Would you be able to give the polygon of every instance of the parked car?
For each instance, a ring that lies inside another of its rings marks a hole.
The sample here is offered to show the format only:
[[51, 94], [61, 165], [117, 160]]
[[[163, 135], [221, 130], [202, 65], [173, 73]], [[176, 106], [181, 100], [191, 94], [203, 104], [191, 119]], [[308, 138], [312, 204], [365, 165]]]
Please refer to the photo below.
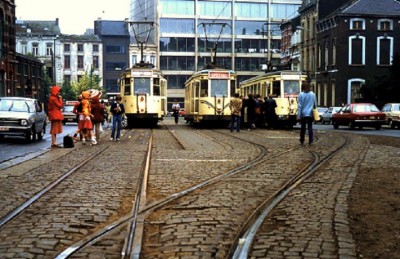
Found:
[[321, 116], [321, 123], [323, 124], [327, 123], [328, 124], [332, 124], [332, 115], [338, 112], [342, 107], [329, 107]]
[[317, 107], [317, 108], [319, 115], [320, 118], [318, 122], [322, 122], [322, 115], [329, 109], [326, 107]]
[[67, 123], [68, 122], [78, 122], [77, 114], [73, 113], [74, 106], [69, 105], [65, 105], [63, 109], [63, 113], [62, 111], [64, 117], [63, 124]]
[[397, 126], [400, 130], [400, 103], [388, 103], [383, 106], [382, 111], [383, 112], [385, 113], [386, 117], [387, 124], [393, 129]]
[[40, 102], [36, 99], [20, 97], [0, 97], [0, 140], [6, 136], [23, 136], [27, 142], [33, 142], [37, 139], [41, 140], [45, 134], [47, 117]]
[[336, 113], [332, 115], [332, 122], [335, 129], [338, 129], [340, 125], [350, 127], [352, 130], [356, 127], [362, 128], [363, 127], [373, 127], [378, 130], [381, 129], [381, 126], [386, 123], [386, 118], [385, 114], [378, 109], [374, 104], [370, 103], [351, 103], [344, 106]]

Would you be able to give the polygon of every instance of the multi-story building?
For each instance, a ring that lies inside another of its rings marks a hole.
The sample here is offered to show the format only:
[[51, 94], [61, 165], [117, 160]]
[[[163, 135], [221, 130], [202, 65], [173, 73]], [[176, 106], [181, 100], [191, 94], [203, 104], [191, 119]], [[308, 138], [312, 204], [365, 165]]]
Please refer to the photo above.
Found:
[[15, 25], [16, 27], [16, 52], [37, 58], [45, 65], [48, 75], [52, 80], [54, 84], [61, 82], [61, 78], [56, 78], [57, 75], [55, 67], [59, 66], [59, 49], [56, 47], [59, 42], [60, 31], [59, 20], [57, 19], [53, 21], [45, 21], [17, 20]]
[[[143, 51], [150, 63], [152, 55], [155, 57], [155, 64], [166, 76], [168, 80], [168, 92], [169, 100], [176, 98], [181, 102], [184, 95], [184, 83], [192, 73], [202, 68], [211, 61], [213, 51], [217, 52], [215, 62], [236, 71], [240, 81], [264, 72], [262, 70], [270, 61], [272, 65], [280, 63], [280, 46], [281, 34], [279, 25], [284, 20], [293, 16], [297, 15], [297, 10], [301, 4], [301, 0], [258, 0], [243, 2], [228, 0], [213, 1], [153, 0], [132, 0], [130, 21], [135, 22], [154, 21], [155, 27], [150, 36], [149, 48]], [[131, 56], [140, 54], [137, 46], [136, 52], [133, 48]]]
[[335, 106], [345, 103], [353, 102], [362, 97], [360, 90], [363, 84], [374, 75], [381, 75], [388, 71], [392, 64], [392, 60], [396, 50], [400, 49], [400, 2], [391, 0], [381, 0], [377, 2], [373, 0], [361, 0], [357, 1], [350, 1], [321, 19], [316, 24], [318, 34], [317, 38], [316, 81], [317, 92], [320, 105], [329, 106]]
[[37, 58], [43, 63], [49, 76], [54, 84], [61, 85], [66, 81], [78, 81], [86, 73], [92, 73], [102, 78], [103, 67], [102, 56], [102, 42], [96, 35], [66, 35], [61, 33], [58, 18], [54, 21], [18, 20], [16, 23], [16, 52]]
[[127, 23], [123, 21], [114, 21], [100, 20], [100, 19], [94, 22], [94, 34], [101, 40], [103, 47], [102, 55], [103, 57], [102, 62], [103, 72], [102, 76], [103, 80], [103, 87], [110, 96], [114, 93], [119, 93], [119, 89], [118, 80], [124, 69], [130, 67], [129, 60], [129, 54], [130, 36]]
[[15, 88], [10, 96], [17, 96], [35, 98], [39, 99], [41, 101], [46, 101], [47, 97], [46, 95], [47, 93], [43, 91], [42, 80], [44, 65], [40, 60], [34, 57], [16, 53], [17, 67], [17, 73], [15, 83]]
[[9, 96], [15, 94], [16, 73], [17, 67], [16, 65], [15, 48], [15, 0], [1, 0], [0, 3], [0, 65], [0, 96]]
[[[55, 58], [56, 62], [56, 78], [61, 80], [60, 83], [74, 81], [79, 82], [80, 80], [85, 74], [99, 76], [100, 80], [103, 76], [103, 45], [99, 37], [92, 35], [60, 35], [59, 40], [59, 46], [57, 46]], [[102, 81], [100, 81], [100, 87], [103, 87]]]

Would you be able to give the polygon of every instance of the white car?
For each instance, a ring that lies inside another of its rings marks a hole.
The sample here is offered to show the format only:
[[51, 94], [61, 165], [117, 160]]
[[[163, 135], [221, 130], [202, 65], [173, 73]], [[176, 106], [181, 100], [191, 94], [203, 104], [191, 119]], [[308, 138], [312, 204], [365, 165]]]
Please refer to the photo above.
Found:
[[41, 140], [45, 134], [47, 117], [39, 101], [31, 98], [17, 97], [0, 97], [0, 139], [2, 139], [6, 136], [23, 136], [27, 142], [33, 142], [37, 139]]
[[342, 107], [329, 107], [321, 116], [321, 123], [323, 124], [327, 123], [328, 124], [332, 124], [332, 115], [338, 112], [341, 108]]

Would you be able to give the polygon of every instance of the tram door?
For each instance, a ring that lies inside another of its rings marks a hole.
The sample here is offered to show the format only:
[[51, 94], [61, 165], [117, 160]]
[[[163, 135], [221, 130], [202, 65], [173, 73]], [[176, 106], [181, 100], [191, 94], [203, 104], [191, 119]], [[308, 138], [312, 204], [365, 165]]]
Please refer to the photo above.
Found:
[[194, 95], [192, 97], [192, 104], [191, 104], [193, 108], [194, 114], [196, 114], [197, 115], [199, 111], [199, 99], [200, 85], [199, 81], [195, 81], [193, 86], [192, 89], [192, 93], [190, 94]]

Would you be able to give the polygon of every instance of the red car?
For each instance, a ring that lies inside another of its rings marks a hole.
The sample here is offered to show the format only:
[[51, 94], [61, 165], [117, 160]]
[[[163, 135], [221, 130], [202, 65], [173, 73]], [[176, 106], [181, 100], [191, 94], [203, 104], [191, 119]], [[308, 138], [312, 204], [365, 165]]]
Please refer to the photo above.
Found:
[[332, 122], [335, 129], [338, 129], [340, 125], [349, 127], [353, 130], [356, 126], [362, 129], [362, 127], [373, 127], [378, 130], [380, 129], [382, 125], [386, 123], [386, 118], [385, 114], [378, 109], [374, 104], [370, 103], [351, 103], [344, 106], [336, 113], [332, 115]]

